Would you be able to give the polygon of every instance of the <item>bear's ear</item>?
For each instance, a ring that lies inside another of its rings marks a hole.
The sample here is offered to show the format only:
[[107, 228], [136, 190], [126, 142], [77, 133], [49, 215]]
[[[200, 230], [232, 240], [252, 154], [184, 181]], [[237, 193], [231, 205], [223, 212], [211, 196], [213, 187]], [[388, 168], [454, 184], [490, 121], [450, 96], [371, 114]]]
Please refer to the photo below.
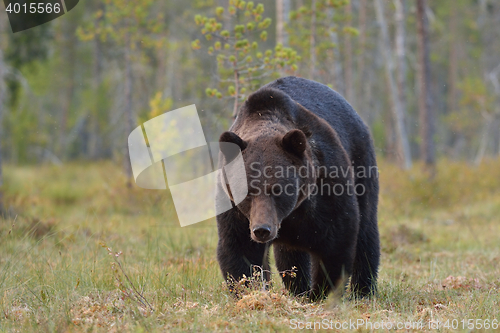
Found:
[[[219, 139], [219, 143], [231, 143], [235, 144], [243, 151], [247, 147], [247, 143], [236, 134], [233, 132], [225, 131], [227, 132], [222, 133]], [[228, 162], [233, 160], [238, 154], [239, 152], [231, 148], [231, 145], [220, 144], [220, 149], [222, 153], [226, 158]]]
[[290, 131], [284, 136], [282, 140], [283, 148], [289, 152], [301, 157], [306, 149], [306, 145], [307, 141], [306, 136], [300, 129], [295, 129]]

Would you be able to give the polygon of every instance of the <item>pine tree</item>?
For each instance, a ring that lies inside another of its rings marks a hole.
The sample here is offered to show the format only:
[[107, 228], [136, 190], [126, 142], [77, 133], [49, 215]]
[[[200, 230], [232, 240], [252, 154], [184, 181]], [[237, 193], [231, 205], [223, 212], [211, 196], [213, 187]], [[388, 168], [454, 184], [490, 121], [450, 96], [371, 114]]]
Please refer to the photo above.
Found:
[[217, 64], [217, 78], [218, 84], [216, 88], [206, 88], [206, 94], [211, 97], [228, 98], [234, 101], [232, 116], [236, 118], [240, 103], [248, 96], [246, 95], [261, 85], [268, 78], [276, 78], [280, 76], [280, 70], [291, 74], [298, 69], [296, 63], [300, 59], [296, 51], [281, 44], [275, 45], [274, 49], [263, 50], [259, 43], [267, 40], [268, 34], [266, 30], [271, 24], [271, 18], [264, 18], [264, 4], [255, 4], [251, 1], [247, 2], [239, 0], [230, 0], [228, 9], [219, 6], [215, 10], [216, 16], [211, 18], [200, 15], [195, 15], [195, 22], [201, 28], [201, 32], [205, 37], [207, 43], [203, 43], [198, 39], [192, 42], [193, 49], [197, 50], [205, 47], [210, 55], [215, 57]]

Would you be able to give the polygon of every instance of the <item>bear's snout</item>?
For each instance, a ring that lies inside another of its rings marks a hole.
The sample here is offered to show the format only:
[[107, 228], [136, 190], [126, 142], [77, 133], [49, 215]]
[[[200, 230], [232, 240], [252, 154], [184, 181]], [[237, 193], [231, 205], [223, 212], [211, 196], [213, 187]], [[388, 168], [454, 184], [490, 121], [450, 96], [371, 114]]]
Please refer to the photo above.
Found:
[[274, 202], [267, 196], [262, 196], [258, 197], [255, 197], [252, 202], [249, 216], [251, 236], [252, 240], [259, 243], [266, 243], [276, 238], [278, 233], [279, 225], [279, 220]]
[[252, 231], [252, 237], [255, 241], [264, 243], [267, 242], [272, 239], [271, 234], [271, 226], [267, 225], [263, 225], [255, 228]]

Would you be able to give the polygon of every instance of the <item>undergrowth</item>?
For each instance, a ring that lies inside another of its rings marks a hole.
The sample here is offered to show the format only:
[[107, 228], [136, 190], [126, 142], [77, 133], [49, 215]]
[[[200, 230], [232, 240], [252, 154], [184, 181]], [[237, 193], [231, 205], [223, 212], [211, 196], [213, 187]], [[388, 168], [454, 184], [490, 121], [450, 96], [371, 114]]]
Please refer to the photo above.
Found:
[[[260, 284], [263, 272], [247, 279], [251, 288], [240, 286], [240, 299], [231, 295], [220, 273], [215, 257], [217, 235], [214, 219], [189, 227], [180, 229], [169, 192], [127, 188], [119, 167], [110, 163], [32, 166], [6, 166], [4, 189], [8, 214], [0, 221], [0, 331], [211, 331], [287, 331], [300, 323], [341, 323], [360, 320], [376, 323], [423, 322], [423, 331], [432, 331], [429, 323], [468, 319], [499, 320], [500, 256], [500, 160], [488, 160], [478, 167], [442, 159], [438, 164], [436, 178], [429, 180], [419, 164], [409, 171], [402, 171], [384, 160], [380, 164], [381, 190], [379, 217], [382, 251], [378, 296], [369, 300], [352, 300], [337, 294], [320, 303], [309, 303], [305, 297], [291, 297], [283, 288], [280, 275], [295, 273], [270, 271], [271, 283], [265, 288]], [[362, 325], [360, 331], [371, 330]]]

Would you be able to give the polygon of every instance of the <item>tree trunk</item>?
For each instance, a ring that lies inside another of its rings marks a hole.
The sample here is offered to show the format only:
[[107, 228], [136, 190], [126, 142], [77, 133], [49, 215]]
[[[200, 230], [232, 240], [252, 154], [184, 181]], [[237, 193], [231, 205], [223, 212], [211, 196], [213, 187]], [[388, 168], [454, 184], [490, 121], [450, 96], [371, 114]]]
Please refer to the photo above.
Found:
[[496, 120], [496, 124], [495, 128], [497, 139], [497, 155], [500, 159], [500, 116], [498, 116]]
[[173, 96], [174, 92], [173, 91], [175, 76], [175, 67], [177, 59], [176, 55], [177, 55], [177, 41], [169, 41], [168, 45], [168, 49], [167, 59], [168, 57], [166, 72], [166, 82], [164, 92], [164, 98], [171, 98], [173, 101]]
[[[126, 124], [125, 128], [126, 138], [128, 138], [128, 136], [136, 126], [136, 121], [134, 112], [133, 107], [133, 86], [132, 63], [130, 45], [128, 41], [125, 47], [125, 104]], [[127, 179], [127, 187], [132, 187], [132, 171], [130, 158], [128, 145], [128, 141], [129, 140], [125, 139], [125, 151], [124, 158], [125, 172]]]
[[396, 31], [396, 45], [397, 67], [397, 83], [399, 90], [399, 98], [403, 114], [406, 115], [407, 111], [406, 102], [406, 44], [405, 40], [406, 36], [405, 21], [405, 10], [406, 0], [395, 0], [395, 5], [396, 13], [395, 11]]
[[478, 20], [477, 22], [479, 27], [483, 26], [487, 18], [487, 12], [488, 0], [479, 0], [479, 15]]
[[69, 22], [63, 25], [64, 31], [62, 35], [63, 43], [63, 48], [62, 53], [64, 56], [64, 65], [67, 71], [67, 76], [64, 96], [62, 100], [62, 106], [59, 133], [59, 144], [58, 148], [59, 158], [63, 159], [66, 155], [69, 143], [68, 137], [68, 123], [69, 115], [73, 100], [75, 89], [75, 77], [76, 55], [76, 45], [77, 39], [74, 38], [76, 29], [76, 23]]
[[458, 78], [458, 49], [457, 26], [457, 6], [452, 6], [449, 24], [449, 62], [448, 85], [448, 90], [447, 109], [448, 113], [457, 111], [457, 85], [456, 85]]
[[276, 24], [276, 39], [277, 43], [281, 43], [283, 45], [288, 45], [288, 35], [285, 29], [285, 27], [288, 22], [289, 18], [290, 4], [290, 0], [276, 0], [276, 15], [277, 19]]
[[313, 80], [315, 79], [316, 65], [316, 54], [315, 50], [316, 46], [315, 40], [316, 28], [316, 0], [312, 0], [311, 11], [312, 9], [311, 22], [310, 44], [310, 79]]
[[233, 120], [236, 119], [239, 109], [239, 73], [235, 63], [234, 73], [235, 93], [235, 99], [233, 107], [233, 111], [232, 116]]
[[417, 75], [419, 84], [419, 89], [420, 95], [418, 99], [420, 128], [421, 150], [421, 157], [427, 166], [431, 168], [431, 172], [434, 172], [435, 161], [434, 128], [434, 117], [432, 107], [432, 101], [430, 79], [430, 68], [428, 30], [428, 20], [426, 12], [427, 0], [416, 0], [417, 8], [418, 57], [418, 71]]
[[407, 87], [406, 78], [407, 71], [406, 60], [406, 43], [405, 14], [406, 0], [395, 0], [396, 40], [397, 74], [397, 79], [398, 95], [401, 111], [400, 111], [402, 122], [401, 126], [403, 127], [403, 131], [405, 137], [403, 140], [403, 145], [406, 152], [404, 162], [406, 168], [411, 168], [412, 164], [411, 153], [408, 136], [406, 129], [407, 102], [406, 99], [406, 85]]
[[0, 217], [4, 216], [5, 208], [4, 210], [3, 189], [3, 175], [2, 162], [3, 164], [2, 155], [3, 131], [3, 121], [4, 105], [4, 101], [6, 93], [6, 87], [4, 83], [5, 67], [3, 60], [3, 52], [0, 47]]
[[[345, 89], [346, 99], [355, 106], [355, 100], [353, 94], [353, 83], [352, 79], [353, 75], [352, 70], [352, 57], [353, 59], [351, 37], [349, 33], [345, 37], [344, 53], [345, 63], [345, 69], [344, 73], [345, 83]], [[350, 27], [352, 24], [352, 4], [350, 0], [346, 6], [346, 17], [347, 15], [346, 25]]]
[[391, 47], [389, 37], [388, 28], [385, 20], [384, 9], [382, 0], [375, 0], [376, 13], [380, 28], [380, 34], [382, 50], [385, 66], [385, 72], [386, 80], [389, 92], [389, 97], [396, 137], [396, 146], [398, 158], [401, 166], [406, 169], [410, 168], [412, 163], [410, 153], [410, 148], [404, 122], [404, 111], [400, 101], [400, 97], [394, 77], [394, 65], [393, 58], [391, 54]]
[[500, 159], [500, 119], [497, 118], [496, 120], [496, 124], [495, 129], [497, 141], [497, 157], [499, 157]]
[[366, 109], [368, 101], [366, 96], [367, 92], [365, 88], [368, 85], [365, 81], [365, 60], [366, 38], [367, 31], [366, 26], [366, 21], [367, 5], [366, 0], [360, 0], [359, 5], [359, 28], [358, 47], [359, 53], [357, 56], [358, 61], [357, 64], [357, 84], [359, 95], [356, 96], [357, 101], [356, 106], [359, 110], [356, 111], [360, 112], [366, 115], [366, 110], [361, 110], [361, 106]]
[[374, 73], [371, 71], [365, 74], [366, 78], [362, 84], [363, 97], [364, 105], [366, 109], [363, 113], [370, 129], [373, 124], [375, 116], [371, 111], [373, 110], [373, 84], [370, 82], [373, 82], [373, 77]]
[[392, 108], [390, 108], [391, 111], [388, 113], [386, 109], [382, 114], [385, 132], [385, 141], [386, 139], [384, 150], [385, 148], [385, 156], [388, 161], [395, 162], [399, 164], [401, 163], [401, 160], [396, 136], [394, 132], [394, 118], [392, 113]]
[[[223, 16], [223, 25], [225, 30], [231, 31], [233, 28], [232, 16], [226, 13]], [[217, 0], [218, 7], [219, 6], [224, 8], [226, 9], [226, 11], [229, 6], [230, 0]], [[175, 27], [174, 26], [174, 22], [175, 17], [170, 17], [172, 18], [168, 21], [172, 22], [170, 23], [171, 29], [170, 27], [169, 31], [174, 31]]]
[[500, 158], [500, 100], [500, 82], [499, 78], [500, 72], [500, 63], [489, 73], [488, 72], [487, 76], [493, 86], [494, 91], [496, 96], [496, 100], [494, 112], [494, 120], [497, 125], [493, 125], [494, 130], [497, 138], [497, 154]]
[[475, 165], [479, 165], [482, 161], [485, 155], [488, 145], [488, 143], [490, 135], [490, 126], [492, 122], [493, 118], [491, 115], [487, 114], [487, 112], [483, 111], [482, 114], [484, 118], [484, 127], [482, 131], [480, 132], [482, 133], [481, 138], [479, 149], [475, 159]]
[[359, 9], [359, 49], [360, 53], [358, 57], [358, 74], [360, 83], [362, 83], [364, 74], [365, 60], [364, 52], [366, 47], [366, 37], [367, 31], [366, 27], [367, 15], [367, 0], [360, 0]]
[[[332, 49], [333, 56], [332, 63], [333, 70], [332, 81], [335, 90], [341, 94], [345, 96], [345, 87], [343, 83], [343, 69], [340, 55], [338, 34], [334, 31], [330, 31], [331, 42], [337, 46]], [[328, 18], [330, 22], [333, 22], [334, 14], [334, 9], [330, 8], [328, 10]]]
[[[94, 102], [94, 109], [90, 116], [88, 128], [89, 135], [88, 144], [88, 154], [91, 159], [96, 159], [103, 154], [101, 153], [102, 147], [99, 129], [98, 108], [100, 107], [97, 102], [100, 98], [96, 98]], [[102, 48], [103, 46], [100, 38], [94, 38], [94, 64], [93, 73], [94, 71], [93, 89], [96, 96], [99, 96], [99, 92], [101, 88], [103, 67], [103, 55]], [[96, 26], [99, 26], [102, 19], [100, 16], [95, 22]]]

